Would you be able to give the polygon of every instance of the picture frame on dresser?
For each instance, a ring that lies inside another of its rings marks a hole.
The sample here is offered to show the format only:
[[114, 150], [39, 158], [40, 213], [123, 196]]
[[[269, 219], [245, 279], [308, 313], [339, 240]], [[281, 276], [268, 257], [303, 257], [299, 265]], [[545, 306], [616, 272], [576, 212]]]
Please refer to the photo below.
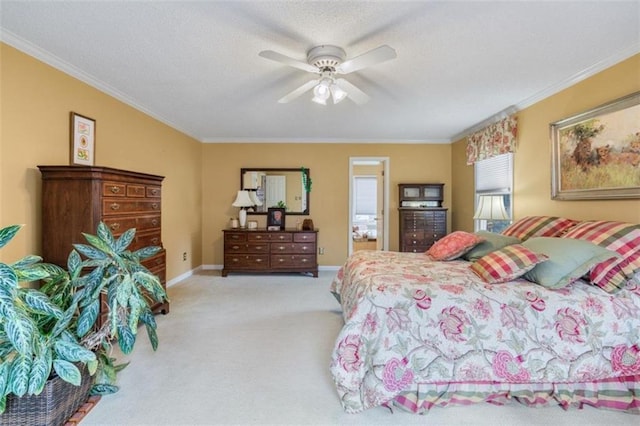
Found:
[[96, 120], [79, 114], [72, 111], [70, 115], [70, 165], [76, 165], [93, 166], [95, 163], [95, 152]]
[[267, 230], [285, 230], [285, 222], [286, 210], [283, 208], [279, 208], [269, 207], [267, 214]]

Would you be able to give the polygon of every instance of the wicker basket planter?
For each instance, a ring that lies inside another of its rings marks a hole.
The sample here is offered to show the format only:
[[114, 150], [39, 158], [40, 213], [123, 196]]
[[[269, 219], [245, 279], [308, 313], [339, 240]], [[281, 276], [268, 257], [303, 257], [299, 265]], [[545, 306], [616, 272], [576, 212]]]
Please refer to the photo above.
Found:
[[0, 415], [0, 424], [8, 426], [53, 426], [64, 425], [69, 418], [87, 401], [92, 382], [91, 377], [84, 366], [80, 367], [82, 378], [80, 386], [75, 386], [57, 377], [48, 380], [42, 392], [38, 395], [23, 396], [19, 398], [12, 395], [7, 396], [7, 404], [5, 412]]

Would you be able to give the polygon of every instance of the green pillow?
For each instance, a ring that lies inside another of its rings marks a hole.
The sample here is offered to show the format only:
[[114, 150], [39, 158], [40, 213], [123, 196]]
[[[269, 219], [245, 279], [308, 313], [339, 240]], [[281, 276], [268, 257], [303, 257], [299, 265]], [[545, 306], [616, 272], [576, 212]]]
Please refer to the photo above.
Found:
[[520, 243], [520, 240], [517, 238], [487, 231], [478, 231], [474, 233], [484, 240], [462, 256], [465, 260], [472, 261], [476, 261], [486, 255], [507, 246]]
[[617, 253], [609, 250], [587, 241], [568, 238], [544, 237], [534, 237], [525, 241], [521, 244], [534, 252], [546, 254], [550, 259], [537, 265], [522, 277], [547, 288], [556, 289], [562, 288], [585, 275], [597, 264], [611, 258], [620, 257]]

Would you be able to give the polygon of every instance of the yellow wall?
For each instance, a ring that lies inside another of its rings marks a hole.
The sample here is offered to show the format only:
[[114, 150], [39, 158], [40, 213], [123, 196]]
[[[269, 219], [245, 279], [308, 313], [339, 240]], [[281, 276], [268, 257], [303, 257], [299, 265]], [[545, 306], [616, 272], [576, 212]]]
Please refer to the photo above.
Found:
[[[551, 147], [549, 124], [594, 108], [634, 92], [640, 90], [640, 54], [639, 54], [560, 92], [518, 112], [518, 147], [514, 159], [514, 219], [530, 215], [557, 215], [581, 220], [592, 219], [616, 220], [640, 223], [640, 200], [555, 201], [550, 199], [551, 187]], [[454, 228], [473, 231], [473, 167], [465, 164], [464, 150], [466, 139], [454, 143], [452, 169], [454, 190]]]
[[[162, 201], [163, 217], [162, 237], [167, 253], [167, 277], [170, 279], [201, 265], [201, 143], [169, 127], [125, 104], [5, 44], [0, 44], [1, 63], [0, 68], [0, 153], [0, 225], [25, 224], [14, 240], [0, 251], [1, 260], [9, 262], [28, 254], [41, 253], [41, 177], [36, 165], [69, 164], [69, 116], [72, 111], [96, 119], [96, 165], [131, 170], [165, 176]], [[186, 251], [190, 259], [183, 263], [181, 254]]]
[[[319, 245], [325, 248], [325, 255], [319, 257], [320, 264], [327, 266], [342, 265], [348, 251], [348, 191], [349, 157], [390, 157], [390, 250], [398, 249], [397, 184], [403, 182], [445, 182], [445, 207], [449, 208], [449, 230], [473, 230], [473, 167], [465, 164], [465, 140], [450, 145], [410, 144], [202, 144], [111, 97], [4, 44], [0, 45], [0, 227], [19, 222], [27, 225], [10, 245], [0, 250], [0, 260], [12, 261], [26, 254], [40, 252], [40, 183], [39, 164], [69, 164], [69, 112], [74, 111], [97, 120], [96, 165], [133, 170], [166, 176], [163, 188], [163, 240], [167, 253], [167, 278], [171, 280], [201, 265], [222, 265], [222, 231], [238, 213], [231, 205], [239, 185], [239, 168], [310, 168], [313, 186], [310, 198], [310, 215], [319, 231]], [[640, 54], [632, 58], [519, 112], [519, 147], [515, 157], [514, 218], [535, 214], [556, 214], [578, 219], [597, 218], [640, 222], [640, 200], [592, 201], [550, 201], [550, 156], [549, 123], [579, 113], [640, 89]], [[288, 216], [287, 223], [291, 226], [304, 216]], [[264, 226], [266, 216], [248, 216]], [[182, 252], [190, 254], [187, 262], [182, 261]]]
[[[325, 254], [318, 257], [320, 265], [336, 266], [342, 264], [347, 255], [350, 235], [349, 222], [349, 157], [390, 157], [390, 216], [389, 220], [390, 236], [390, 250], [398, 250], [398, 197], [397, 184], [403, 182], [445, 182], [445, 207], [450, 207], [451, 199], [451, 146], [447, 144], [439, 145], [417, 144], [328, 144], [205, 144], [203, 151], [203, 237], [202, 245], [203, 265], [220, 265], [223, 261], [222, 229], [228, 226], [231, 217], [236, 217], [238, 209], [231, 206], [238, 188], [239, 168], [298, 168], [303, 166], [309, 168], [313, 184], [310, 196], [310, 216], [319, 232], [319, 247], [325, 247]], [[287, 227], [295, 225], [295, 221], [307, 216], [287, 216]], [[267, 225], [265, 216], [250, 216], [251, 219], [257, 219], [261, 228]]]

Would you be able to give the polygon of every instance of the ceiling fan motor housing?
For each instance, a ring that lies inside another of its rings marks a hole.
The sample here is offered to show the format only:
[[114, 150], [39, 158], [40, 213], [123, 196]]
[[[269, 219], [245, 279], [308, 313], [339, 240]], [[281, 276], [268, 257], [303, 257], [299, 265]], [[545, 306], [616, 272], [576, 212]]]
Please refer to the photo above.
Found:
[[346, 59], [346, 53], [342, 48], [330, 45], [320, 45], [322, 46], [317, 46], [309, 50], [307, 56], [307, 62], [311, 65], [315, 66], [322, 70], [329, 68], [333, 71], [339, 65]]

